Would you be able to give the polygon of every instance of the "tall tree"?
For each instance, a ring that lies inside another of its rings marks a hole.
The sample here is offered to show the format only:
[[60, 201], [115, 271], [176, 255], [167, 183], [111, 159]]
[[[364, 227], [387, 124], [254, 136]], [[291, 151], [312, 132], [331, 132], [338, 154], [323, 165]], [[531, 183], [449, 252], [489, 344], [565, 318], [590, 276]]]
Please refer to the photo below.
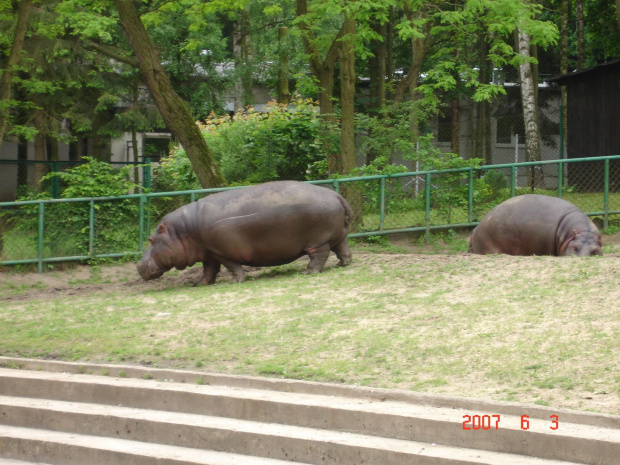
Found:
[[17, 13], [17, 21], [15, 28], [12, 47], [5, 65], [2, 71], [2, 75], [0, 79], [0, 147], [1, 147], [7, 125], [7, 121], [9, 116], [9, 109], [5, 104], [11, 96], [11, 85], [13, 76], [14, 68], [18, 63], [23, 46], [32, 5], [32, 0], [23, 0], [19, 2], [19, 7]]
[[277, 90], [277, 103], [287, 105], [290, 101], [291, 95], [289, 87], [289, 56], [288, 43], [287, 39], [289, 35], [288, 27], [280, 27], [278, 30], [278, 41], [279, 51]]
[[[517, 45], [518, 51], [522, 58], [519, 68], [521, 96], [525, 129], [526, 147], [527, 161], [541, 161], [540, 144], [540, 128], [537, 101], [535, 97], [535, 84], [532, 72], [530, 57], [531, 38], [527, 32], [523, 30], [517, 30]], [[535, 188], [538, 181], [538, 176], [534, 174], [530, 178], [530, 187]]]
[[[312, 21], [308, 11], [307, 0], [296, 0], [298, 22], [297, 26], [301, 32], [304, 47], [312, 73], [318, 84], [318, 98], [321, 115], [328, 126], [335, 127], [337, 122], [333, 100], [334, 78], [335, 67], [340, 54], [341, 40], [344, 35], [345, 25], [343, 24], [331, 42], [323, 58], [312, 28]], [[324, 142], [327, 154], [328, 169], [331, 174], [342, 173], [343, 165], [340, 156], [329, 144], [328, 138]]]
[[585, 29], [584, 6], [584, 0], [576, 0], [575, 4], [576, 8], [577, 39], [577, 69], [580, 70], [584, 69], [586, 67], [585, 36]]
[[226, 183], [217, 166], [215, 160], [200, 131], [185, 104], [175, 92], [162, 65], [132, 0], [115, 0], [121, 23], [128, 36], [144, 81], [167, 126], [178, 140], [185, 150], [200, 182], [203, 187], [215, 187], [225, 185]]
[[355, 153], [354, 122], [354, 110], [355, 88], [356, 75], [355, 74], [355, 20], [352, 12], [348, 12], [344, 20], [344, 32], [340, 62], [341, 78], [341, 126], [340, 149], [342, 166], [339, 170], [340, 173], [348, 173], [357, 166]]
[[[561, 0], [560, 11], [560, 74], [568, 74], [568, 37], [569, 33], [568, 26], [570, 4], [571, 0]], [[567, 90], [566, 86], [561, 86], [561, 109], [562, 113], [561, 117], [563, 126], [562, 129], [563, 139], [561, 142], [562, 146], [566, 151], [567, 129]], [[563, 156], [567, 156], [565, 152]]]

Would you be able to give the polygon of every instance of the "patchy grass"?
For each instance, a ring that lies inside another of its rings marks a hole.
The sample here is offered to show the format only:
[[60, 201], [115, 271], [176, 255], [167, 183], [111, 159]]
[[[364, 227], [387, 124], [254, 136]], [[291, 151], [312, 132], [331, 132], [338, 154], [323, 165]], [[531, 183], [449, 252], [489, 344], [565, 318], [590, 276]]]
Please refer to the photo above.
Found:
[[333, 256], [322, 274], [304, 276], [305, 259], [285, 266], [249, 271], [247, 283], [236, 284], [228, 273], [222, 273], [214, 287], [192, 287], [201, 274], [198, 266], [184, 272], [173, 272], [156, 281], [140, 282], [132, 265], [91, 269], [82, 267], [65, 272], [20, 275], [5, 273], [0, 274], [0, 354], [5, 355], [96, 362], [118, 362], [355, 384], [512, 401], [620, 414], [620, 288], [620, 247], [611, 240], [604, 257], [580, 258], [484, 256], [463, 254], [464, 239], [456, 235], [438, 236], [426, 246], [406, 238], [355, 243], [353, 264], [347, 268], [336, 268]]

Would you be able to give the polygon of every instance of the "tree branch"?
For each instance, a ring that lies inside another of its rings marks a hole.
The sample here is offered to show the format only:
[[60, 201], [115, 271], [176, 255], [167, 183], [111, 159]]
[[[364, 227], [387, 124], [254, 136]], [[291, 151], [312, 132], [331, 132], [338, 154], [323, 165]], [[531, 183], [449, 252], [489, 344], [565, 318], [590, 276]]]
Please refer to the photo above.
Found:
[[85, 48], [95, 51], [111, 58], [115, 60], [129, 65], [133, 67], [138, 68], [138, 61], [133, 57], [126, 56], [116, 52], [100, 44], [90, 41], [85, 44]]

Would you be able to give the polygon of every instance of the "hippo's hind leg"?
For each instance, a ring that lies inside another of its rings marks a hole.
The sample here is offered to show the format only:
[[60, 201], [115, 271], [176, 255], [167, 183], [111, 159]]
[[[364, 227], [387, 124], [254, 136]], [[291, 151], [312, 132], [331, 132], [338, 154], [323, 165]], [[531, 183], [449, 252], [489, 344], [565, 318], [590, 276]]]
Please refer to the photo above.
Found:
[[339, 260], [338, 266], [345, 266], [349, 265], [352, 261], [352, 254], [350, 249], [348, 245], [348, 241], [346, 236], [342, 241], [332, 248]]
[[216, 277], [220, 270], [221, 266], [220, 262], [216, 260], [212, 259], [205, 259], [203, 262], [203, 275], [201, 279], [195, 285], [213, 284], [215, 283]]
[[223, 265], [232, 273], [238, 283], [245, 282], [245, 272], [242, 267], [239, 263], [233, 262], [226, 260], [221, 260]]
[[305, 272], [308, 274], [321, 272], [329, 256], [330, 250], [329, 244], [325, 244], [321, 246], [316, 248], [309, 248], [306, 252], [310, 259], [310, 261]]

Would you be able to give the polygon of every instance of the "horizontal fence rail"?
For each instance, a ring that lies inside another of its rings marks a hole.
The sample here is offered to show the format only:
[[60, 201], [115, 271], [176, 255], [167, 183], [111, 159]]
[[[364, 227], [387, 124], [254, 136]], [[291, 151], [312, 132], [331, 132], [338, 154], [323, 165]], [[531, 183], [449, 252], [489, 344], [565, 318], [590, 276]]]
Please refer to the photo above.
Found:
[[[341, 193], [350, 203], [356, 219], [349, 237], [359, 237], [408, 232], [424, 232], [427, 238], [431, 231], [475, 226], [490, 209], [508, 198], [527, 193], [533, 193], [561, 197], [572, 202], [593, 218], [603, 230], [620, 225], [620, 155], [604, 157], [570, 159], [449, 169], [333, 179], [308, 182], [325, 186]], [[61, 262], [140, 256], [143, 251], [152, 227], [166, 214], [187, 203], [208, 195], [237, 187], [185, 191], [131, 194], [113, 197], [33, 200], [18, 202], [0, 202], [0, 266], [17, 265], [35, 265], [41, 273], [45, 264]]]

